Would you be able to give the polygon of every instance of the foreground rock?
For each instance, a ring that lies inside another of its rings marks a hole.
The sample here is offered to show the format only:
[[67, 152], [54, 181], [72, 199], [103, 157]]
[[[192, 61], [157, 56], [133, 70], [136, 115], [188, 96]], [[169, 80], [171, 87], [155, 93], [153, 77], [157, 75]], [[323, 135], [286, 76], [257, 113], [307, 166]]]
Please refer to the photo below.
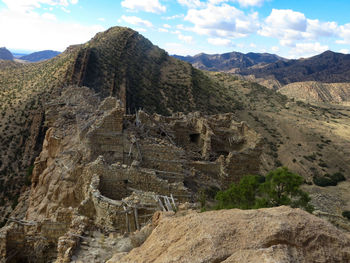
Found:
[[152, 233], [142, 246], [134, 249], [127, 255], [115, 261], [110, 259], [109, 263], [118, 262], [140, 262], [144, 263], [149, 262], [160, 263], [175, 262], [280, 262], [350, 262], [350, 236], [338, 230], [327, 222], [299, 209], [292, 209], [288, 207], [273, 208], [254, 210], [241, 210], [235, 209], [229, 210], [213, 211], [202, 213], [191, 212], [183, 216], [172, 216], [162, 213], [155, 214], [152, 223], [156, 226]]

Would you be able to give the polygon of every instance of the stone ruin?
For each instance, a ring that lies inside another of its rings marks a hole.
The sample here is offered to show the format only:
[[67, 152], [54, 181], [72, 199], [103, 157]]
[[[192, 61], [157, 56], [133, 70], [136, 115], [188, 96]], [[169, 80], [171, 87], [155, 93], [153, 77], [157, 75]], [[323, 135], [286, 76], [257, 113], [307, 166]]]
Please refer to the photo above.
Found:
[[[212, 187], [216, 189], [226, 188], [232, 181], [238, 181], [243, 174], [259, 174], [260, 162], [260, 136], [248, 127], [245, 122], [237, 123], [234, 119], [234, 114], [222, 114], [210, 116], [205, 116], [198, 112], [187, 114], [179, 113], [169, 117], [161, 116], [157, 114], [150, 115], [140, 110], [135, 115], [126, 115], [120, 102], [113, 98], [107, 98], [101, 105], [99, 110], [104, 112], [88, 129], [80, 131], [80, 138], [89, 146], [91, 159], [97, 160], [90, 164], [89, 172], [92, 179], [88, 197], [82, 202], [81, 213], [94, 218], [97, 225], [109, 231], [133, 231], [149, 221], [154, 211], [161, 209], [157, 200], [157, 196], [172, 196], [176, 202], [195, 202], [198, 190]], [[139, 203], [129, 204], [125, 201], [131, 195], [138, 196]]]
[[[52, 232], [50, 240], [41, 251], [48, 251], [41, 262], [56, 256], [63, 262], [68, 262], [71, 254], [85, 228], [93, 225], [105, 233], [117, 232], [122, 233], [136, 231], [149, 222], [154, 212], [158, 210], [176, 210], [178, 204], [185, 202], [196, 202], [198, 191], [208, 189], [222, 189], [228, 187], [231, 182], [238, 181], [244, 174], [256, 174], [260, 172], [261, 137], [244, 123], [235, 121], [234, 114], [230, 113], [207, 116], [198, 112], [186, 114], [178, 113], [171, 116], [151, 115], [141, 110], [132, 115], [126, 113], [120, 101], [111, 97], [107, 98], [96, 108], [97, 102], [87, 89], [77, 92], [68, 93], [64, 103], [58, 102], [47, 111], [48, 124], [52, 126], [47, 132], [42, 153], [36, 160], [32, 182], [32, 191], [25, 221], [12, 222], [0, 235], [0, 252], [6, 258], [21, 243], [26, 245], [31, 253], [40, 242], [30, 240], [30, 236], [42, 237]], [[56, 194], [50, 194], [50, 189], [39, 190], [46, 184], [55, 186]], [[86, 106], [78, 93], [88, 93]], [[50, 204], [43, 203], [45, 193], [51, 199]], [[85, 112], [82, 119], [77, 112]], [[59, 188], [69, 190], [60, 193]], [[56, 105], [65, 105], [58, 109]]]

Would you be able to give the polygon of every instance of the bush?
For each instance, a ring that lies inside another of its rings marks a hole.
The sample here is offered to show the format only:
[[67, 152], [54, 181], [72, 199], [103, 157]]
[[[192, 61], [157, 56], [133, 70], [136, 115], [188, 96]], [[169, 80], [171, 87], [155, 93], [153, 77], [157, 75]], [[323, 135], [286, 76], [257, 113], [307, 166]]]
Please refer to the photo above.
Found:
[[346, 210], [342, 212], [342, 216], [345, 217], [350, 220], [350, 211], [348, 210]]
[[323, 187], [330, 186], [336, 186], [337, 184], [338, 183], [334, 181], [330, 178], [326, 177], [315, 176], [314, 178], [313, 176], [313, 181], [315, 185]]
[[249, 209], [268, 207], [273, 207], [283, 205], [289, 205], [292, 207], [299, 207], [311, 212], [313, 211], [313, 207], [309, 204], [310, 198], [307, 193], [302, 191], [300, 188], [304, 181], [302, 177], [289, 171], [286, 167], [280, 167], [268, 173], [265, 178], [265, 183], [259, 176], [249, 175], [242, 178], [238, 184], [233, 183], [227, 191], [219, 191], [216, 196], [216, 200], [218, 201], [217, 209], [228, 209], [232, 208]]
[[336, 183], [343, 181], [347, 180], [346, 179], [344, 175], [340, 172], [336, 172], [338, 173], [335, 173], [329, 177], [332, 179], [332, 180], [338, 182]]
[[322, 187], [331, 186], [335, 186], [339, 183], [337, 182], [345, 181], [346, 179], [344, 175], [340, 172], [338, 172], [331, 175], [327, 174], [323, 177], [317, 176], [316, 175], [313, 179], [314, 184]]

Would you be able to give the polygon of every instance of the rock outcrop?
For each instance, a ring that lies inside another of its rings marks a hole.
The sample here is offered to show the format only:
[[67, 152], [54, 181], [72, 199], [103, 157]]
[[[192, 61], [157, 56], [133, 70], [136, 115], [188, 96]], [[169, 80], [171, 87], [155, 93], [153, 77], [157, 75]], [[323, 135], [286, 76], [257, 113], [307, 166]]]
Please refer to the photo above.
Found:
[[287, 207], [278, 207], [255, 210], [241, 210], [235, 209], [229, 210], [213, 211], [202, 213], [193, 212], [183, 215], [171, 215], [162, 213], [154, 214], [153, 223], [155, 228], [146, 241], [139, 247], [134, 249], [127, 255], [121, 258], [117, 255], [107, 263], [145, 263], [150, 262], [154, 263], [187, 262], [219, 262], [232, 263], [240, 262], [244, 263], [283, 262], [327, 263], [336, 262], [350, 262], [350, 237], [338, 230], [327, 222], [299, 209], [294, 209]]
[[[167, 117], [156, 114], [151, 115], [139, 110], [135, 115], [126, 115], [123, 103], [115, 98], [109, 97], [101, 102], [99, 98], [92, 90], [85, 87], [69, 87], [56, 99], [47, 104], [45, 114], [48, 128], [45, 136], [42, 153], [35, 159], [30, 196], [18, 207], [27, 207], [17, 213], [18, 217], [9, 219], [10, 223], [0, 232], [0, 253], [5, 258], [11, 257], [13, 263], [33, 258], [38, 262], [47, 262], [55, 259], [59, 262], [69, 262], [86, 229], [96, 229], [103, 233], [122, 233], [135, 231], [146, 225], [156, 210], [174, 210], [179, 202], [196, 201], [198, 189], [225, 188], [231, 181], [237, 181], [247, 173], [258, 173], [260, 169], [261, 137], [244, 123], [235, 121], [233, 114], [223, 114], [208, 116], [198, 112], [187, 114], [180, 113]], [[24, 218], [19, 216], [25, 212]]]

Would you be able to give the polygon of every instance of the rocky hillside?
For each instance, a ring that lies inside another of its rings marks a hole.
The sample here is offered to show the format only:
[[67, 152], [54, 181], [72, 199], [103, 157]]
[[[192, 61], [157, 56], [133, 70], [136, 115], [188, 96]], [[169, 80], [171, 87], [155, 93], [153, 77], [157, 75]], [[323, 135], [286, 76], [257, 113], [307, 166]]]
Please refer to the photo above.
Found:
[[213, 71], [228, 71], [233, 72], [238, 69], [244, 69], [256, 65], [261, 64], [272, 63], [278, 61], [288, 61], [283, 58], [273, 54], [265, 53], [249, 53], [245, 54], [238, 52], [232, 52], [228, 53], [211, 55], [203, 53], [193, 56], [180, 56], [174, 55], [174, 57], [190, 63], [196, 68], [204, 70]]
[[61, 53], [61, 52], [50, 50], [43, 50], [45, 51], [40, 51], [36, 52], [23, 56], [19, 57], [19, 59], [31, 62], [37, 62], [50, 59], [54, 57], [55, 57]]
[[259, 262], [263, 263], [274, 262], [299, 262], [303, 263], [322, 262], [350, 262], [350, 236], [343, 233], [324, 221], [301, 210], [284, 207], [273, 208], [245, 211], [236, 209], [221, 211], [214, 211], [202, 213], [190, 212], [184, 215], [155, 214], [153, 222], [154, 230], [144, 243], [127, 254], [122, 252], [117, 254], [107, 263], [145, 263], [152, 262], [157, 263], [184, 262], [220, 262], [229, 263], [240, 262], [248, 263]]
[[279, 81], [283, 85], [295, 82], [316, 81], [329, 83], [348, 82], [350, 81], [350, 54], [344, 54], [327, 51], [322, 54], [305, 59], [292, 60], [286, 61], [279, 61], [266, 65], [262, 67], [243, 69], [239, 71], [239, 74], [246, 75], [253, 75], [257, 78], [273, 78]]
[[0, 60], [13, 60], [14, 58], [12, 54], [9, 50], [4, 47], [0, 48]]
[[[116, 27], [96, 35], [89, 43], [70, 47], [65, 52], [51, 60], [38, 64], [22, 64], [4, 61], [0, 62], [1, 88], [0, 101], [2, 118], [0, 123], [1, 157], [0, 171], [1, 175], [2, 203], [16, 204], [18, 194], [29, 178], [34, 159], [40, 153], [45, 131], [48, 127], [45, 115], [46, 104], [60, 94], [69, 85], [88, 86], [102, 98], [109, 96], [118, 96], [126, 107], [126, 111], [131, 113], [140, 108], [150, 113], [156, 112], [166, 115], [176, 112], [188, 112], [198, 110], [204, 113], [234, 112], [238, 120], [244, 120], [265, 137], [266, 144], [264, 160], [266, 171], [282, 164], [300, 173], [311, 182], [313, 176], [341, 171], [348, 174], [349, 169], [348, 139], [349, 111], [346, 107], [313, 106], [294, 102], [281, 95], [260, 86], [223, 73], [204, 73], [183, 62], [171, 57], [132, 29]], [[315, 162], [311, 162], [303, 157], [317, 153]], [[294, 127], [299, 127], [297, 133]]]
[[10, 203], [14, 208], [20, 191], [25, 191], [25, 184], [30, 185], [30, 176], [35, 157], [40, 153], [46, 130], [48, 128], [45, 113], [45, 109], [50, 101], [59, 95], [68, 85], [88, 86], [102, 98], [109, 96], [116, 96], [121, 99], [128, 113], [134, 112], [139, 109], [143, 109], [150, 113], [156, 112], [168, 115], [174, 112], [188, 112], [196, 110], [206, 113], [230, 112], [232, 108], [237, 107], [234, 101], [228, 103], [226, 98], [220, 92], [220, 85], [205, 74], [186, 63], [168, 56], [165, 51], [160, 49], [136, 32], [127, 28], [115, 27], [97, 35], [86, 44], [69, 47], [65, 52], [50, 60], [37, 64], [22, 64], [9, 61], [0, 61], [0, 109], [1, 113], [0, 126], [0, 179], [1, 210], [6, 209], [6, 215], [11, 209]]
[[291, 98], [308, 102], [316, 102], [335, 103], [350, 102], [350, 83], [324, 83], [312, 81], [306, 82], [297, 82], [286, 85], [279, 89], [279, 92]]

